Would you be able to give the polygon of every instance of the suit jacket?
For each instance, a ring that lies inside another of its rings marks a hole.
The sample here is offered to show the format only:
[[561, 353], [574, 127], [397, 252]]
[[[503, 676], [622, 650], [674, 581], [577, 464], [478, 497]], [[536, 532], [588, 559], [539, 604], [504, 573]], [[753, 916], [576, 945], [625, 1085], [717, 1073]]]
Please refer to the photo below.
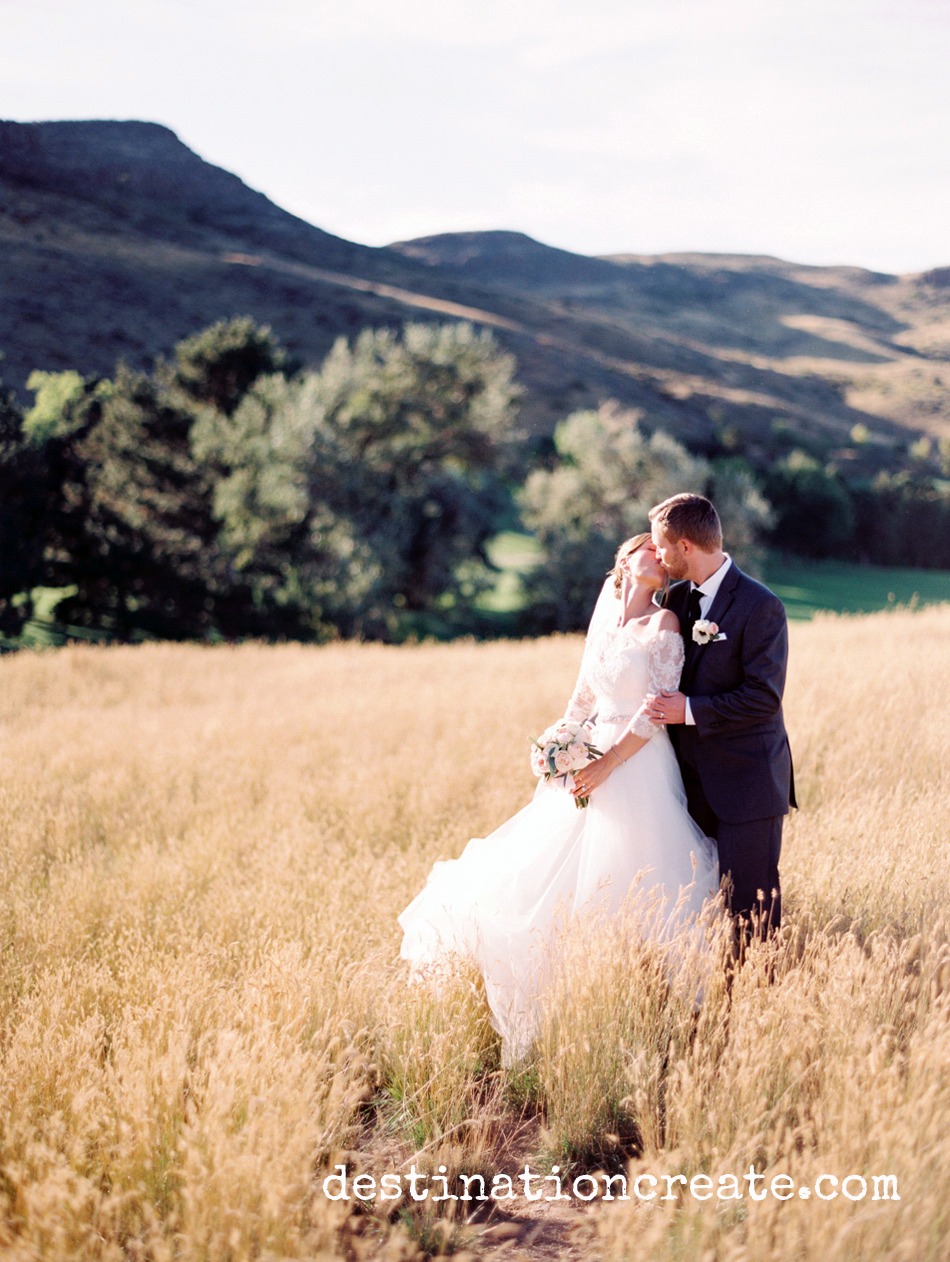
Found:
[[[742, 573], [733, 563], [723, 580], [706, 617], [717, 624], [725, 639], [698, 645], [686, 636], [684, 665], [680, 687], [689, 699], [695, 725], [676, 725], [669, 729], [679, 759], [694, 769], [707, 799], [717, 818], [733, 824], [787, 814], [790, 805], [795, 805], [792, 761], [781, 707], [787, 663], [787, 621], [783, 604], [769, 589]], [[690, 586], [689, 580], [672, 584], [665, 603], [678, 616], [685, 632]]]

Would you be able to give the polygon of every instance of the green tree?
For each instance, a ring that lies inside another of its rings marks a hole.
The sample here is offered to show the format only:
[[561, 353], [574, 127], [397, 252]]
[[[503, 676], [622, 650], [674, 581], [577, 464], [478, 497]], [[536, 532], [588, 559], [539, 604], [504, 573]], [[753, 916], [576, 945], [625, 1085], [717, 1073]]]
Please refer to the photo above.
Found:
[[313, 374], [290, 381], [276, 374], [254, 382], [232, 415], [206, 409], [191, 430], [193, 455], [213, 478], [212, 512], [218, 525], [218, 543], [235, 576], [247, 589], [256, 616], [267, 622], [273, 633], [319, 638], [334, 628], [347, 632], [360, 617], [376, 566], [368, 547], [354, 534], [350, 523], [335, 513], [320, 482], [321, 471], [335, 468], [339, 461], [332, 443], [327, 448], [315, 399], [315, 378]]
[[219, 541], [220, 524], [214, 512], [214, 470], [195, 457], [191, 431], [203, 418], [222, 407], [233, 408], [261, 365], [271, 368], [282, 358], [269, 333], [243, 320], [219, 324], [177, 347], [174, 366], [161, 363], [151, 375], [120, 367], [112, 381], [83, 382], [73, 374], [33, 374], [36, 402], [27, 416], [27, 429], [42, 462], [47, 503], [44, 518], [44, 581], [51, 586], [76, 589], [59, 604], [56, 616], [69, 623], [99, 629], [123, 639], [144, 633], [166, 637], [263, 634], [268, 630], [246, 582]]
[[32, 443], [41, 445], [50, 439], [64, 436], [68, 431], [68, 426], [81, 414], [74, 405], [81, 401], [86, 391], [86, 383], [78, 372], [70, 370], [58, 373], [35, 371], [30, 374], [26, 387], [34, 393], [34, 404], [23, 419], [23, 433]]
[[393, 635], [406, 614], [427, 614], [464, 595], [465, 584], [488, 572], [483, 549], [508, 498], [505, 475], [515, 397], [512, 358], [501, 353], [491, 337], [466, 326], [407, 326], [402, 334], [367, 331], [352, 346], [339, 341], [320, 371], [289, 380], [277, 370], [284, 358], [268, 331], [233, 320], [189, 339], [150, 375], [120, 367], [113, 380], [94, 383], [38, 376], [31, 434], [43, 464], [46, 490], [45, 567], [49, 583], [76, 589], [59, 607], [63, 618], [125, 638], [146, 634], [172, 637], [245, 636]]
[[524, 521], [543, 546], [544, 561], [526, 582], [543, 624], [565, 630], [584, 626], [620, 541], [649, 528], [648, 509], [671, 494], [686, 491], [715, 495], [730, 549], [745, 562], [757, 533], [768, 516], [768, 508], [745, 467], [731, 459], [712, 467], [706, 460], [692, 455], [670, 435], [658, 430], [647, 436], [640, 427], [643, 414], [608, 404], [595, 411], [574, 412], [555, 429], [556, 465], [530, 473], [519, 498]]
[[238, 407], [252, 383], [262, 376], [282, 372], [286, 365], [286, 355], [268, 326], [257, 326], [249, 316], [218, 322], [179, 343], [175, 349], [169, 384], [180, 388], [191, 401], [208, 405], [228, 416]]
[[641, 414], [608, 403], [597, 410], [575, 412], [556, 427], [554, 438], [557, 462], [552, 468], [532, 471], [519, 495], [523, 520], [542, 545], [544, 560], [527, 581], [529, 596], [539, 608], [542, 623], [562, 630], [575, 629], [585, 623], [620, 541], [648, 527], [647, 512], [652, 505], [678, 490], [703, 490], [708, 467], [661, 430], [647, 437], [640, 428]]
[[42, 462], [36, 449], [27, 439], [22, 415], [13, 396], [0, 384], [0, 637], [9, 638], [17, 636], [30, 613], [30, 592], [42, 579], [43, 544], [44, 474]]
[[210, 512], [210, 492], [201, 470], [190, 457], [188, 437], [193, 418], [157, 378], [120, 367], [114, 380], [86, 383], [81, 397], [70, 396], [57, 425], [44, 427], [45, 440], [38, 444], [45, 466], [48, 503], [45, 524], [45, 582], [50, 586], [76, 589], [57, 606], [57, 617], [68, 623], [102, 630], [124, 640], [139, 632], [160, 635], [200, 635], [208, 629], [207, 572], [214, 527]]
[[725, 545], [731, 555], [735, 555], [745, 569], [754, 574], [759, 572], [763, 563], [765, 550], [762, 542], [774, 522], [774, 514], [772, 506], [761, 490], [752, 467], [740, 456], [711, 461], [705, 494], [715, 503], [721, 520]]
[[777, 546], [808, 557], [823, 558], [840, 555], [850, 542], [855, 525], [855, 515], [851, 495], [837, 475], [820, 464], [815, 458], [800, 450], [794, 450], [770, 470], [765, 479], [765, 493], [774, 510], [771, 539]]
[[512, 357], [501, 352], [492, 335], [462, 324], [440, 326], [408, 324], [400, 336], [386, 330], [367, 330], [351, 345], [339, 340], [311, 384], [302, 387], [314, 418], [311, 498], [334, 517], [350, 524], [353, 539], [359, 539], [373, 576], [365, 597], [363, 633], [381, 633], [393, 624], [393, 610], [417, 613], [436, 610], [447, 600], [469, 597], [480, 578], [487, 582], [489, 570], [484, 548], [509, 500], [505, 479], [515, 465], [514, 419], [517, 394]]
[[878, 564], [935, 569], [950, 569], [950, 489], [943, 480], [905, 473], [879, 473], [871, 483], [862, 483], [853, 488], [856, 521], [851, 552], [856, 559]]
[[487, 569], [483, 549], [507, 500], [503, 474], [516, 394], [511, 357], [502, 354], [492, 338], [465, 325], [407, 325], [401, 335], [385, 330], [367, 330], [352, 344], [339, 340], [319, 371], [288, 380], [276, 375], [259, 378], [232, 413], [206, 409], [191, 434], [196, 458], [215, 472], [214, 513], [221, 527], [220, 542], [261, 609], [289, 619], [295, 610], [301, 626], [313, 632], [332, 624], [343, 635], [392, 636], [408, 615], [433, 612], [462, 593], [461, 569]]

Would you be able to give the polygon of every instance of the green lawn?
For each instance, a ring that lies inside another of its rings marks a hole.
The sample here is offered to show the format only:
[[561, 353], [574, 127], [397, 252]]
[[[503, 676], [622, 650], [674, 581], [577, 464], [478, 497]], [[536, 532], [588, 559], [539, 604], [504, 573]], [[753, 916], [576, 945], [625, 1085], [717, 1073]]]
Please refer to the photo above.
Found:
[[852, 612], [872, 612], [897, 605], [928, 604], [950, 601], [950, 573], [944, 571], [864, 566], [836, 561], [814, 561], [771, 555], [766, 562], [763, 579], [783, 601], [791, 619], [806, 620], [819, 611]]
[[516, 612], [525, 605], [521, 576], [528, 571], [540, 560], [541, 552], [540, 546], [533, 536], [511, 531], [498, 533], [487, 546], [489, 559], [500, 571], [494, 588], [482, 596], [478, 603], [480, 608], [493, 614], [508, 614]]

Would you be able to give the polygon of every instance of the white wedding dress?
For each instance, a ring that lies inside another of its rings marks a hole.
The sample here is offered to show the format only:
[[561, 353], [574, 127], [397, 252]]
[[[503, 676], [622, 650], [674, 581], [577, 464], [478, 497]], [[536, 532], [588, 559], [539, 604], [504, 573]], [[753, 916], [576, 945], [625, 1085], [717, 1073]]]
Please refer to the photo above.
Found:
[[611, 609], [608, 616], [592, 621], [579, 678], [565, 717], [593, 722], [592, 743], [604, 752], [630, 727], [648, 741], [592, 793], [588, 807], [579, 810], [563, 781], [541, 781], [531, 802], [487, 837], [471, 839], [459, 859], [435, 863], [424, 888], [398, 918], [404, 934], [401, 950], [415, 979], [435, 978], [458, 956], [474, 959], [483, 975], [494, 1028], [502, 1035], [504, 1061], [511, 1064], [526, 1052], [536, 1031], [557, 928], [563, 918], [585, 912], [618, 913], [624, 904], [652, 901], [650, 913], [642, 915], [641, 930], [648, 938], [670, 943], [694, 927], [720, 884], [716, 848], [689, 816], [681, 778], [667, 730], [652, 724], [640, 709], [647, 693], [677, 688], [683, 662], [683, 640], [677, 632], [662, 631], [645, 641], [637, 624], [618, 625]]

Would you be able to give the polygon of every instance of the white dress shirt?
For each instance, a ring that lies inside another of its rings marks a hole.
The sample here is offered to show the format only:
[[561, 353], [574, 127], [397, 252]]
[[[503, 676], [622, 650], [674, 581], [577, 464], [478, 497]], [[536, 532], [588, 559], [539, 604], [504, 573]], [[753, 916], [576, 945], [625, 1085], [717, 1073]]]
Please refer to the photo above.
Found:
[[[723, 580], [732, 564], [730, 556], [725, 553], [725, 559], [718, 569], [701, 584], [691, 583], [690, 592], [698, 590], [700, 594], [700, 619], [706, 619]], [[695, 720], [692, 715], [689, 698], [687, 698], [685, 704], [685, 725], [695, 725]]]

